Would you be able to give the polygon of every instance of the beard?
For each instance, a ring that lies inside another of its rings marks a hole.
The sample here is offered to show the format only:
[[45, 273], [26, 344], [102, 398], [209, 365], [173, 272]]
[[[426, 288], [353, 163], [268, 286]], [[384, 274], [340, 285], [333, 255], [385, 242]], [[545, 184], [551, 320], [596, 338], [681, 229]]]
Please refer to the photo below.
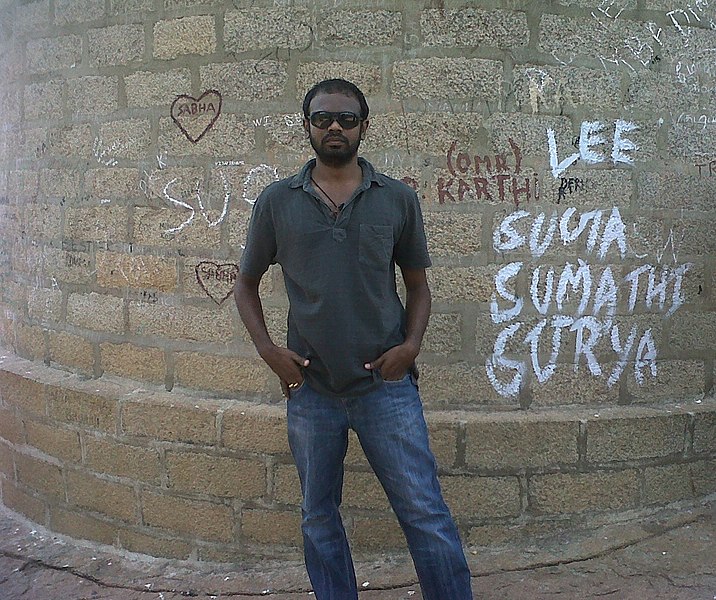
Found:
[[[353, 144], [345, 137], [341, 135], [327, 135], [318, 141], [312, 136], [310, 136], [310, 142], [316, 154], [320, 161], [328, 166], [335, 167], [342, 167], [349, 163], [357, 154], [358, 149], [360, 145], [360, 138], [356, 139]], [[331, 147], [324, 144], [332, 140], [339, 140], [345, 143], [341, 147]]]

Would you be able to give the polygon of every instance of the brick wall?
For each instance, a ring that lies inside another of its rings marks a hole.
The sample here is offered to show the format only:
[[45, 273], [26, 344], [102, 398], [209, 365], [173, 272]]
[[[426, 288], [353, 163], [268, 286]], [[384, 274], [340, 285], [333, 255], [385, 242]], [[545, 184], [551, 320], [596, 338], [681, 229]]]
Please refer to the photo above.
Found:
[[[716, 344], [716, 9], [704, 2], [676, 3], [663, 0], [458, 2], [233, 0], [5, 0], [0, 2], [0, 341], [0, 482], [3, 503], [56, 530], [154, 554], [221, 559], [254, 546], [297, 543], [297, 489], [286, 447], [278, 383], [256, 354], [230, 298], [253, 201], [264, 185], [295, 172], [312, 153], [301, 131], [300, 103], [308, 87], [322, 78], [340, 76], [353, 80], [366, 92], [372, 110], [371, 127], [360, 151], [382, 171], [415, 187], [422, 204], [434, 266], [428, 271], [435, 304], [420, 360], [422, 391], [446, 492], [467, 540], [478, 543], [508, 533], [510, 524], [574, 515], [641, 509], [714, 492], [712, 395]], [[398, 544], [399, 536], [361, 456], [351, 449], [349, 527], [358, 546], [376, 549]], [[272, 268], [260, 287], [269, 329], [276, 342], [284, 338], [287, 303], [279, 268]]]
[[[3, 31], [0, 166], [0, 308], [3, 314], [0, 343], [20, 355], [95, 377], [108, 373], [159, 385], [276, 397], [278, 388], [260, 365], [228, 295], [235, 275], [253, 199], [266, 183], [295, 172], [312, 153], [301, 131], [300, 102], [307, 88], [322, 77], [343, 76], [355, 80], [367, 94], [374, 114], [362, 152], [380, 169], [415, 186], [422, 203], [435, 267], [429, 272], [436, 305], [422, 356], [426, 404], [438, 408], [648, 403], [701, 396], [713, 387], [716, 293], [713, 243], [716, 201], [715, 11], [701, 1], [690, 6], [649, 0], [451, 3], [386, 1], [373, 6], [341, 0], [330, 6], [313, 2], [171, 1], [7, 0], [0, 10]], [[280, 341], [285, 329], [286, 300], [277, 270], [262, 290], [272, 333]]]

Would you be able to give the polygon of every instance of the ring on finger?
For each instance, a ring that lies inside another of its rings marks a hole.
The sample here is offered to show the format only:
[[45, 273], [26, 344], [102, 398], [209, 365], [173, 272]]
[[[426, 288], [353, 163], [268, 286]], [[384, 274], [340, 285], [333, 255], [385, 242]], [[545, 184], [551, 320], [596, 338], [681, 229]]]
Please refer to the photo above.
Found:
[[296, 388], [301, 384], [297, 383], [291, 383], [287, 385], [289, 386], [288, 387], [292, 389]]

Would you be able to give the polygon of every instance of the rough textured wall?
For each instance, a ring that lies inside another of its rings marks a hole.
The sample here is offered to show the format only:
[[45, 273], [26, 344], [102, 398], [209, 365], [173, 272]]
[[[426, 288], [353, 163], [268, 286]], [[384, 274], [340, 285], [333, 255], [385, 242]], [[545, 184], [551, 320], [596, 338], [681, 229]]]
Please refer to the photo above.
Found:
[[[0, 120], [0, 343], [21, 356], [94, 377], [114, 374], [169, 388], [193, 388], [231, 396], [278, 397], [277, 383], [256, 355], [230, 298], [252, 202], [264, 184], [294, 172], [311, 154], [301, 131], [300, 100], [312, 82], [339, 75], [354, 80], [367, 93], [374, 117], [362, 151], [378, 168], [415, 186], [421, 199], [435, 266], [430, 272], [435, 308], [421, 358], [424, 397], [429, 406], [547, 406], [562, 404], [650, 402], [699, 396], [712, 389], [716, 339], [714, 254], [716, 235], [716, 7], [705, 0], [605, 0], [429, 2], [286, 1], [54, 0], [2, 2]], [[284, 335], [286, 304], [278, 269], [262, 287], [269, 326], [277, 340]]]

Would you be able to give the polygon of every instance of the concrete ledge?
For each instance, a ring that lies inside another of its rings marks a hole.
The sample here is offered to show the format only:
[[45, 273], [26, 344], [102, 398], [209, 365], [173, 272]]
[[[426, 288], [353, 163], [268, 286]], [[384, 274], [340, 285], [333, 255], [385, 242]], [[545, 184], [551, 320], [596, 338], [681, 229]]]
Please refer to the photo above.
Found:
[[[231, 561], [240, 556], [297, 557], [300, 549], [300, 494], [286, 439], [284, 404], [261, 404], [247, 400], [213, 399], [143, 387], [132, 381], [106, 378], [88, 380], [0, 352], [0, 436], [0, 490], [3, 505], [52, 531], [154, 556], [209, 561]], [[681, 404], [491, 412], [444, 411], [428, 413], [433, 448], [439, 461], [443, 490], [466, 543], [477, 546], [510, 543], [555, 530], [575, 529], [599, 519], [618, 520], [650, 512], [674, 502], [694, 502], [716, 491], [716, 403], [713, 398]], [[356, 552], [370, 554], [404, 548], [404, 540], [381, 489], [353, 437], [347, 461], [344, 519]]]

